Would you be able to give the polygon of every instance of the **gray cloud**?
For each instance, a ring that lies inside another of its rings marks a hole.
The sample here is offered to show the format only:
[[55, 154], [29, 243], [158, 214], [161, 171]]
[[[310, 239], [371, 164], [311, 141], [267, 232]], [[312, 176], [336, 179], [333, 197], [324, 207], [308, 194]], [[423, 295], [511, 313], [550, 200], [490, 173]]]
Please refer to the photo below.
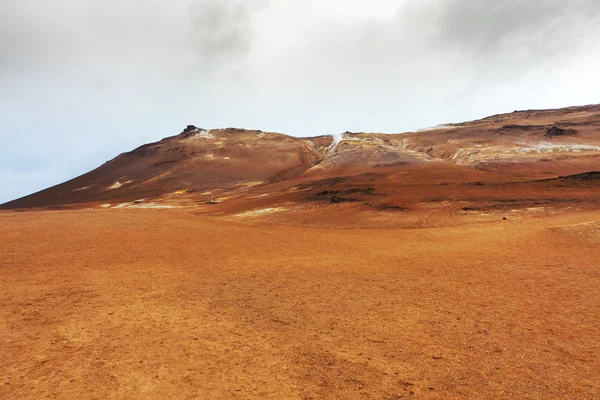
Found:
[[597, 37], [600, 8], [600, 3], [596, 1], [578, 0], [567, 2], [559, 0], [511, 0], [503, 1], [483, 0], [477, 1], [451, 0], [445, 2], [436, 21], [437, 31], [437, 45], [453, 47], [458, 51], [478, 54], [485, 57], [483, 61], [491, 61], [496, 63], [503, 60], [510, 62], [523, 62], [527, 63], [553, 60], [585, 41], [590, 33]]
[[174, 0], [168, 4], [157, 0], [140, 1], [98, 0], [48, 0], [34, 5], [14, 0], [3, 0], [0, 4], [0, 69], [15, 72], [34, 69], [47, 71], [49, 67], [82, 66], [99, 63], [123, 70], [129, 65], [143, 64], [152, 68], [170, 64], [169, 60], [180, 62], [195, 62], [199, 65], [204, 65], [216, 58], [221, 61], [246, 55], [250, 49], [253, 35], [252, 14], [266, 5], [265, 0]]
[[456, 65], [467, 69], [469, 73], [508, 72], [522, 74], [524, 68], [546, 62], [561, 63], [561, 58], [574, 55], [579, 50], [590, 50], [590, 45], [600, 37], [600, 2], [589, 0], [577, 0], [569, 2], [558, 0], [450, 0], [446, 1], [430, 0], [412, 0], [401, 3], [395, 15], [387, 19], [367, 19], [349, 25], [340, 23], [312, 31], [309, 41], [322, 48], [315, 50], [332, 56], [338, 62], [352, 61], [359, 69], [366, 65], [379, 67], [393, 63], [395, 68], [419, 71], [413, 66], [432, 62]]
[[251, 1], [239, 2], [239, 1], [206, 0], [192, 2], [189, 7], [193, 41], [201, 56], [209, 60], [222, 56], [240, 56], [248, 53], [253, 37], [252, 12], [264, 4]]
[[352, 1], [262, 0], [49, 0], [0, 0], [0, 139], [11, 145], [0, 147], [0, 173], [5, 184], [0, 191], [0, 202], [84, 173], [118, 153], [174, 133], [189, 122], [206, 127], [236, 126], [281, 131], [296, 135], [313, 135], [351, 130], [398, 132], [445, 122], [466, 120], [520, 108], [544, 108], [596, 102], [600, 86], [596, 73], [600, 66], [600, 3], [596, 0], [395, 0], [370, 0], [397, 11], [386, 16], [349, 17], [322, 6], [334, 2], [339, 9]]

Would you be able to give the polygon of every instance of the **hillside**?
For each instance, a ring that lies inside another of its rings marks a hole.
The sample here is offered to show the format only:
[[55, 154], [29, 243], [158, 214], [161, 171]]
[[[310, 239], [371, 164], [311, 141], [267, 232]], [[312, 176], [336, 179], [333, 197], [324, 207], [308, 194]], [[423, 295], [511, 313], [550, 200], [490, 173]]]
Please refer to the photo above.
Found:
[[189, 126], [179, 134], [120, 155], [92, 171], [65, 183], [2, 205], [1, 209], [43, 208], [165, 208], [196, 207], [200, 213], [219, 215], [259, 214], [263, 217], [286, 211], [311, 214], [307, 220], [321, 220], [318, 210], [331, 205], [341, 205], [355, 213], [402, 211], [444, 210], [450, 213], [479, 210], [527, 209], [541, 205], [554, 207], [573, 202], [595, 206], [597, 199], [594, 193], [600, 181], [596, 179], [558, 179], [600, 170], [600, 105], [552, 110], [518, 111], [470, 122], [448, 124], [415, 132], [391, 134], [345, 132], [337, 142], [333, 136], [299, 138], [276, 133], [229, 128], [209, 130]]

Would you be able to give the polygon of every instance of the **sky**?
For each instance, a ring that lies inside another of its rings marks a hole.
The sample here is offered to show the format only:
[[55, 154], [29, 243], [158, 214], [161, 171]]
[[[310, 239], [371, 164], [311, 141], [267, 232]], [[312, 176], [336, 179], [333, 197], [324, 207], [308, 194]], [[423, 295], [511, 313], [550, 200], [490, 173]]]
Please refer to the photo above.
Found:
[[180, 132], [188, 123], [204, 128], [235, 127], [280, 132], [296, 136], [312, 136], [350, 131], [399, 133], [449, 122], [460, 122], [519, 109], [536, 109], [600, 103], [600, 0], [169, 0], [0, 0], [0, 203], [52, 186], [91, 170], [120, 153]]

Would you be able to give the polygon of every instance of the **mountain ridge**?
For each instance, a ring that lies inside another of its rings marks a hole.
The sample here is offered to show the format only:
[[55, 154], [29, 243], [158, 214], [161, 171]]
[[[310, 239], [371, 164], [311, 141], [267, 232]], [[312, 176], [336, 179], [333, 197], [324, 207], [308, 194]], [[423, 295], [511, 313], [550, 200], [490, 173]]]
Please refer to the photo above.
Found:
[[[600, 104], [553, 110], [529, 110], [491, 116], [479, 120], [447, 124], [419, 131], [393, 134], [357, 132], [311, 137], [295, 137], [280, 133], [235, 128], [205, 129], [190, 124], [180, 133], [120, 154], [92, 171], [63, 183], [25, 197], [0, 205], [1, 209], [60, 207], [112, 207], [133, 202], [177, 206], [204, 205], [215, 198], [245, 196], [251, 191], [280, 190], [284, 197], [294, 198], [293, 185], [334, 178], [354, 179], [358, 176], [372, 174], [383, 183], [403, 176], [400, 185], [415, 181], [436, 186], [434, 176], [444, 176], [447, 180], [463, 184], [479, 179], [506, 182], [534, 181], [595, 171], [600, 163]], [[395, 189], [389, 186], [384, 193], [389, 196]], [[406, 177], [407, 170], [414, 176]]]

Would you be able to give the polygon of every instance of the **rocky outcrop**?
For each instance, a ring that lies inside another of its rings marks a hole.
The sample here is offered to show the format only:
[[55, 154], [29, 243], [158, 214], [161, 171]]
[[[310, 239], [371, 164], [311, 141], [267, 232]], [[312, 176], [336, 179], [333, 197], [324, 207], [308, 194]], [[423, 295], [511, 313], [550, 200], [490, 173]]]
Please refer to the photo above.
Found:
[[556, 126], [551, 126], [553, 127], [548, 128], [546, 134], [543, 136], [550, 138], [565, 136], [573, 136], [577, 134], [577, 131], [573, 129], [563, 129]]

